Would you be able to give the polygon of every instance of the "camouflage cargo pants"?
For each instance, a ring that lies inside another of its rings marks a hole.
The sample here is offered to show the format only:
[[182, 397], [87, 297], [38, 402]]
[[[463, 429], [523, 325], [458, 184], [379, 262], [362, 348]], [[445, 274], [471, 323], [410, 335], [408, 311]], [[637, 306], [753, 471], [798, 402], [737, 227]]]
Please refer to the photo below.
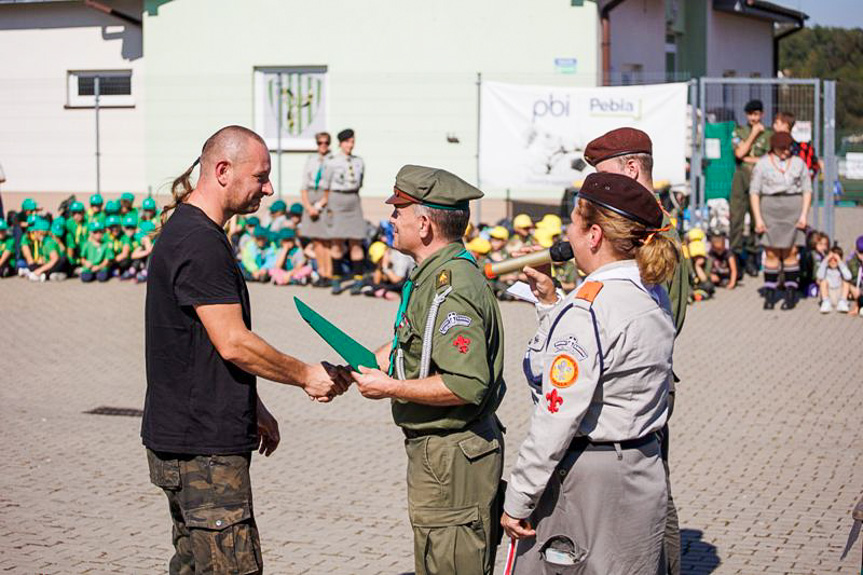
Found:
[[242, 575], [263, 573], [258, 531], [254, 520], [249, 469], [251, 454], [222, 456], [200, 456], [159, 453], [147, 449], [151, 483], [161, 488], [167, 496], [173, 525], [173, 543], [176, 551], [169, 564], [170, 575], [206, 574], [211, 575]]

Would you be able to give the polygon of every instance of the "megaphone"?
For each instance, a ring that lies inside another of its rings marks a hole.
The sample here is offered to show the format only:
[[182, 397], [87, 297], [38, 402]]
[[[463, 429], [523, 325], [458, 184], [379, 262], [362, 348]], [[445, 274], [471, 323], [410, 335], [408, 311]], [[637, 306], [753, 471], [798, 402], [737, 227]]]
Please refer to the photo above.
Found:
[[488, 279], [493, 279], [498, 276], [513, 272], [518, 271], [528, 266], [535, 267], [554, 262], [559, 263], [568, 261], [574, 257], [573, 251], [571, 245], [568, 241], [558, 241], [549, 248], [521, 256], [504, 260], [497, 262], [490, 262], [485, 265], [484, 272]]

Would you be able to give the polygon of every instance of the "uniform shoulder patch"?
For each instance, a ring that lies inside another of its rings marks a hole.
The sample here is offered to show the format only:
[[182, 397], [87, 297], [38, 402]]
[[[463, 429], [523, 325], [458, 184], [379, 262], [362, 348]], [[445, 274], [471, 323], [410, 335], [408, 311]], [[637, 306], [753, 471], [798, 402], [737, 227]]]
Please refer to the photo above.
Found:
[[603, 288], [603, 283], [596, 281], [587, 281], [582, 284], [578, 290], [576, 298], [592, 303]]
[[452, 275], [450, 270], [446, 269], [441, 271], [437, 274], [436, 283], [436, 288], [439, 289], [443, 287], [447, 286], [451, 284]]
[[550, 370], [550, 379], [553, 386], [559, 388], [565, 388], [574, 384], [578, 377], [579, 372], [576, 360], [567, 354], [559, 354], [553, 359]]

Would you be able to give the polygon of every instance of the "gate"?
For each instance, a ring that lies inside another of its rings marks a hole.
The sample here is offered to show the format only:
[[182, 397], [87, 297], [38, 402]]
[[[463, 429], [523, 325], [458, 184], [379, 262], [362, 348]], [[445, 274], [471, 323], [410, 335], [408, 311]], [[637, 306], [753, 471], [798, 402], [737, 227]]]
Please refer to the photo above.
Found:
[[834, 186], [838, 176], [835, 154], [835, 82], [816, 79], [702, 78], [690, 86], [690, 99], [692, 106], [692, 158], [690, 174], [691, 204], [695, 224], [703, 226], [707, 222], [706, 201], [713, 198], [727, 198], [730, 193], [731, 179], [735, 166], [730, 141], [730, 134], [734, 124], [746, 125], [744, 106], [749, 100], [758, 99], [764, 103], [764, 125], [770, 127], [776, 112], [789, 112], [795, 114], [796, 122], [793, 134], [796, 140], [811, 142], [823, 163], [823, 168], [813, 182], [812, 222], [815, 228], [823, 230], [833, 239], [835, 228], [834, 205]]

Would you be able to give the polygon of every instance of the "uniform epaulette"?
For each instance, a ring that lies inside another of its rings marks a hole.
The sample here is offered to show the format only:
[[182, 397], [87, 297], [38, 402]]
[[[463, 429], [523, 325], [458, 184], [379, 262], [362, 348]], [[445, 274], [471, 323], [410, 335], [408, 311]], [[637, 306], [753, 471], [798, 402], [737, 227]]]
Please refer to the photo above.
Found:
[[603, 288], [603, 283], [598, 281], [588, 281], [583, 283], [577, 291], [576, 298], [592, 303]]

